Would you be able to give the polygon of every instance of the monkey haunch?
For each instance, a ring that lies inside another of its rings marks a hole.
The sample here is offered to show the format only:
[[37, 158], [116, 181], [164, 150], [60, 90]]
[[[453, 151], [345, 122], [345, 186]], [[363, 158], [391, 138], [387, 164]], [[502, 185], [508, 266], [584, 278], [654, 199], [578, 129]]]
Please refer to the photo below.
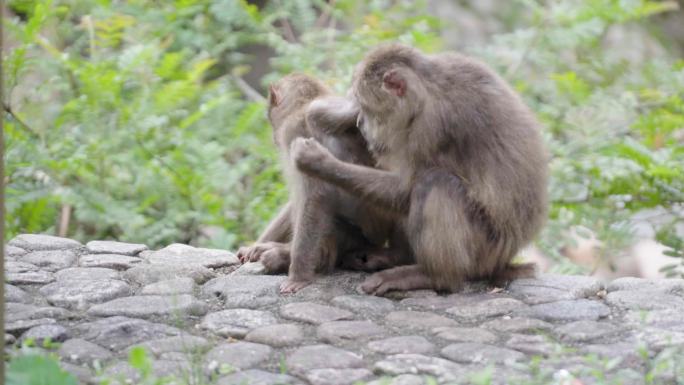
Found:
[[[365, 142], [356, 126], [358, 107], [348, 99], [331, 96], [327, 88], [314, 78], [299, 74], [285, 76], [270, 88], [268, 116], [273, 128], [274, 141], [278, 145], [290, 193], [290, 202], [270, 224], [254, 246], [240, 249], [237, 256], [244, 262], [262, 260], [267, 272], [275, 273], [289, 270], [289, 278], [281, 286], [281, 293], [294, 292], [309, 284], [313, 279], [315, 271], [329, 271], [336, 263], [339, 255], [343, 255], [351, 267], [364, 268], [389, 267], [387, 259], [377, 258], [364, 263], [355, 264], [351, 254], [358, 255], [371, 251], [382, 249], [391, 229], [391, 221], [387, 215], [374, 209], [336, 186], [311, 177], [297, 170], [290, 156], [290, 145], [295, 138], [315, 138], [342, 161], [370, 166], [374, 163]], [[385, 262], [378, 266], [378, 261]]]
[[380, 294], [393, 289], [432, 288], [442, 290], [459, 290], [468, 279], [490, 279], [498, 282], [535, 273], [533, 265], [512, 265], [511, 260], [521, 248], [533, 238], [542, 225], [546, 212], [546, 155], [535, 118], [513, 90], [497, 75], [481, 62], [455, 54], [425, 55], [412, 48], [395, 45], [377, 49], [369, 54], [356, 70], [353, 82], [353, 94], [361, 109], [359, 120], [361, 129], [382, 170], [345, 163], [331, 156], [327, 150], [311, 140], [298, 140], [293, 143], [292, 152], [298, 167], [308, 174], [332, 183], [404, 218], [409, 242], [417, 264], [397, 267], [374, 274], [362, 286], [366, 292]]

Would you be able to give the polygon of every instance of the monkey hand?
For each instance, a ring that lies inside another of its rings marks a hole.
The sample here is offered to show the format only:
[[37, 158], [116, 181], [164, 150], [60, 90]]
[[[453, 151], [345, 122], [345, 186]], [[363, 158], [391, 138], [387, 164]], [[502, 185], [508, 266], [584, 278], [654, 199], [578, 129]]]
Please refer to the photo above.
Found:
[[293, 294], [305, 287], [309, 285], [313, 281], [309, 280], [296, 280], [292, 278], [288, 277], [287, 279], [280, 284], [280, 294]]
[[305, 171], [310, 170], [330, 159], [334, 159], [334, 156], [316, 140], [312, 138], [297, 138], [292, 142], [291, 149], [292, 158], [293, 158], [296, 165], [299, 169]]

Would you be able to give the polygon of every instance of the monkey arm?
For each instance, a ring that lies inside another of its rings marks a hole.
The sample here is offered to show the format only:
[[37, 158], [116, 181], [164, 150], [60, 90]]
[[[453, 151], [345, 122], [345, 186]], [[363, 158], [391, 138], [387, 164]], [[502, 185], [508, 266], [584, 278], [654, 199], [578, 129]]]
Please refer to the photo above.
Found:
[[351, 99], [337, 96], [330, 96], [316, 99], [307, 107], [306, 116], [307, 125], [311, 128], [315, 135], [315, 131], [331, 134], [339, 133], [356, 126], [357, 120], [360, 110], [358, 104]]
[[351, 193], [360, 195], [365, 198], [371, 200], [383, 208], [391, 212], [404, 215], [408, 214], [410, 198], [410, 189], [406, 188], [399, 175], [388, 171], [380, 170], [340, 161], [331, 154], [328, 150], [313, 139], [298, 139], [293, 142], [291, 151], [297, 166], [301, 171], [337, 186]]
[[291, 211], [291, 204], [289, 201], [280, 211], [276, 217], [272, 220], [264, 231], [257, 240], [257, 243], [272, 242], [277, 242], [284, 243], [289, 242], [292, 234]]

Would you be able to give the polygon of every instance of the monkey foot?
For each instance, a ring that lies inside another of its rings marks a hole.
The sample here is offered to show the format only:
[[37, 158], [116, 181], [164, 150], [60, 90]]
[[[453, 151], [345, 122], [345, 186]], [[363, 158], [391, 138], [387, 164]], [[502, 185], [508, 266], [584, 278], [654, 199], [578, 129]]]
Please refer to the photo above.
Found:
[[370, 276], [361, 284], [361, 288], [365, 293], [380, 296], [391, 290], [408, 290], [427, 289], [432, 288], [432, 284], [429, 278], [418, 265], [408, 265], [406, 266], [401, 266], [381, 271]]
[[300, 280], [296, 281], [289, 278], [280, 284], [280, 294], [293, 294], [307, 286], [312, 282], [309, 280]]
[[288, 249], [287, 245], [285, 244], [274, 242], [267, 242], [263, 243], [257, 243], [251, 246], [247, 247], [240, 247], [236, 255], [241, 263], [256, 262], [262, 259], [264, 255], [270, 251], [275, 250]]

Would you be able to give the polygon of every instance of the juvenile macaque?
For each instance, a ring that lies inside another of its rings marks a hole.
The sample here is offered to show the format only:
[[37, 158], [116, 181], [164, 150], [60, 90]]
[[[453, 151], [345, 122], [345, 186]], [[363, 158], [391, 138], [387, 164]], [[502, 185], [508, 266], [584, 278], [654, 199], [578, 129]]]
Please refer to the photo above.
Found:
[[[372, 167], [374, 162], [357, 127], [358, 107], [350, 99], [332, 96], [327, 88], [317, 80], [304, 75], [296, 74], [286, 76], [270, 88], [268, 116], [273, 128], [274, 140], [279, 149], [284, 170], [290, 193], [290, 202], [270, 224], [254, 246], [239, 249], [238, 256], [243, 262], [261, 260], [268, 272], [273, 273], [289, 270], [288, 278], [281, 286], [281, 293], [294, 292], [309, 284], [313, 279], [316, 271], [326, 271], [334, 267], [339, 256], [348, 256], [347, 266], [365, 269], [382, 268], [395, 264], [383, 247], [390, 236], [391, 218], [335, 186], [302, 173], [296, 169], [290, 153], [290, 146], [295, 138], [309, 138], [316, 140], [340, 161]], [[360, 259], [372, 252], [375, 257], [368, 259]]]
[[353, 95], [360, 108], [360, 127], [377, 161], [378, 169], [342, 162], [314, 140], [297, 139], [292, 145], [292, 155], [299, 169], [310, 175], [338, 186], [405, 219], [408, 240], [417, 264], [396, 267], [373, 274], [361, 285], [364, 292], [379, 294], [395, 289], [402, 290], [429, 288], [449, 291], [460, 290], [465, 280], [488, 279], [496, 283], [534, 274], [534, 264], [514, 265], [510, 262], [518, 251], [535, 236], [542, 225], [546, 214], [546, 169], [547, 157], [534, 116], [510, 87], [483, 63], [457, 54], [426, 55], [410, 47], [394, 45], [379, 48], [371, 52], [357, 68], [353, 80]]

